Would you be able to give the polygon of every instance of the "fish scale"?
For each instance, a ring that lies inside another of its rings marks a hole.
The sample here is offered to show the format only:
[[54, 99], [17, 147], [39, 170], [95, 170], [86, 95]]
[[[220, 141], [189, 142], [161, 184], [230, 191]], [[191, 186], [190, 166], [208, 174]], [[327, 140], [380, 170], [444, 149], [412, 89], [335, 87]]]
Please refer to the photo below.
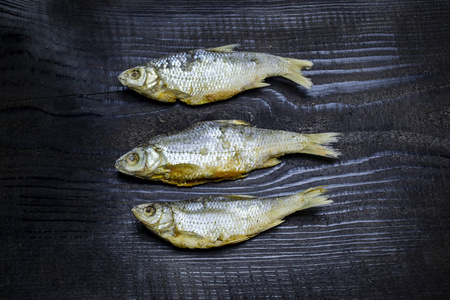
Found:
[[[164, 140], [164, 144], [160, 146], [164, 149], [164, 157], [173, 164], [181, 164], [187, 161], [197, 165], [201, 164], [213, 167], [222, 167], [230, 161], [234, 160], [237, 153], [243, 158], [244, 163], [238, 171], [245, 167], [249, 168], [253, 166], [256, 159], [252, 158], [253, 152], [265, 148], [269, 153], [271, 149], [265, 145], [272, 145], [272, 149], [275, 144], [271, 136], [260, 134], [256, 135], [252, 130], [246, 130], [240, 126], [233, 127], [225, 124], [214, 127], [212, 122], [205, 122], [197, 127], [187, 131], [186, 134], [171, 140]], [[206, 148], [210, 155], [210, 159], [201, 154], [201, 150]], [[186, 141], [196, 141], [195, 143], [186, 142]], [[156, 143], [157, 147], [161, 144]]]
[[248, 200], [230, 201], [232, 198], [224, 196], [213, 196], [200, 200], [202, 202], [188, 201], [172, 207], [177, 225], [179, 231], [196, 232], [203, 236], [211, 232], [214, 238], [218, 238], [222, 235], [239, 235], [243, 230], [248, 231], [257, 218], [264, 218], [273, 205], [271, 201], [255, 201], [250, 204]]
[[[265, 77], [282, 72], [281, 68], [266, 70], [263, 68], [257, 68], [256, 60], [263, 61], [267, 61], [267, 65], [279, 66], [281, 62], [279, 58], [271, 57], [274, 62], [269, 62], [269, 57], [266, 55], [261, 55], [257, 53], [222, 53], [199, 50], [195, 52], [194, 61], [188, 62], [185, 54], [172, 56], [168, 58], [157, 60], [150, 64], [157, 68], [159, 75], [165, 78], [165, 82], [168, 87], [172, 89], [177, 89], [183, 92], [196, 96], [206, 93], [213, 93], [234, 88], [237, 85], [247, 85], [251, 83], [245, 79], [256, 75], [252, 73], [259, 73], [261, 77]], [[166, 63], [166, 60], [178, 61], [177, 67], [169, 67], [172, 65]], [[183, 65], [192, 64], [191, 69], [186, 71]], [[232, 76], [232, 74], [242, 74], [238, 77]], [[284, 72], [287, 72], [287, 66], [285, 66]]]

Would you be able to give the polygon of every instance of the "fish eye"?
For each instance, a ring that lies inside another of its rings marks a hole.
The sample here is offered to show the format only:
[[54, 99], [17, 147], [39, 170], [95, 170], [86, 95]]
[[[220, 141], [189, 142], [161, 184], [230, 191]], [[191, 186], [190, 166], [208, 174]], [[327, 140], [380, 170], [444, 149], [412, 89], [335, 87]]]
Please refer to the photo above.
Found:
[[136, 165], [138, 163], [139, 159], [139, 155], [136, 153], [133, 153], [129, 154], [126, 158], [127, 163], [131, 165]]
[[136, 79], [140, 78], [141, 74], [140, 70], [136, 69], [135, 69], [131, 71], [130, 75], [132, 79]]
[[145, 209], [145, 213], [150, 216], [152, 216], [155, 212], [156, 211], [153, 205], [148, 205]]

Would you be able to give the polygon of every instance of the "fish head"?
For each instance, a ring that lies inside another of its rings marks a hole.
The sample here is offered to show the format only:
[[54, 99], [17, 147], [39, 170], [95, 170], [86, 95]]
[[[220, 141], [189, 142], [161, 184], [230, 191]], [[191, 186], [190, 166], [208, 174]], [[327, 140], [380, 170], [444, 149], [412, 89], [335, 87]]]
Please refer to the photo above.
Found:
[[137, 147], [130, 151], [125, 154], [118, 159], [115, 164], [116, 169], [125, 174], [139, 177], [144, 178], [148, 177], [162, 164], [163, 158], [161, 154], [152, 147]]
[[123, 71], [118, 77], [119, 80], [122, 84], [131, 88], [144, 86], [143, 85], [145, 84], [147, 75], [146, 72], [145, 68], [141, 66], [140, 66], [133, 68]]
[[147, 204], [142, 204], [137, 206], [132, 209], [132, 212], [138, 220], [144, 224], [148, 228], [154, 232], [158, 233], [172, 230], [174, 227], [174, 220], [173, 213], [170, 207], [165, 203], [151, 203]]
[[158, 76], [154, 68], [150, 66], [138, 66], [133, 68], [126, 70], [119, 75], [118, 78], [123, 85], [128, 87], [143, 95], [150, 97], [155, 93], [155, 89], [159, 86], [160, 81]]

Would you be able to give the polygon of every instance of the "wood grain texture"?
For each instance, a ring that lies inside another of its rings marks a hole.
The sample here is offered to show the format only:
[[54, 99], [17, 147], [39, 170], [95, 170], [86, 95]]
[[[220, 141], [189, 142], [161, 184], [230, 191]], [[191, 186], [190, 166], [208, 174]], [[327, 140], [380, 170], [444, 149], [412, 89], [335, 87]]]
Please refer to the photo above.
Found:
[[[267, 1], [263, 3], [234, 1], [143, 1], [30, 1], [0, 1], [0, 227], [0, 298], [5, 299], [236, 299], [240, 298], [377, 299], [442, 299], [450, 296], [450, 136], [450, 4], [446, 1]], [[336, 146], [344, 153], [337, 161], [302, 155], [283, 156], [280, 166], [253, 172], [244, 180], [208, 184], [191, 188], [179, 188], [124, 176], [116, 171], [113, 163], [124, 152], [158, 134], [180, 130], [201, 120], [241, 119], [259, 127], [304, 132], [340, 131], [344, 134]], [[121, 86], [116, 76], [123, 70], [169, 53], [235, 43], [242, 43], [242, 49], [314, 61], [314, 69], [304, 72], [316, 84], [308, 91], [282, 78], [268, 78], [269, 87], [247, 91], [226, 101], [200, 107], [153, 102]], [[316, 185], [328, 185], [333, 205], [306, 210], [290, 216], [281, 225], [243, 243], [209, 251], [179, 250], [150, 233], [131, 215], [131, 207], [154, 200], [180, 200], [207, 194], [247, 194], [261, 196], [288, 195]]]

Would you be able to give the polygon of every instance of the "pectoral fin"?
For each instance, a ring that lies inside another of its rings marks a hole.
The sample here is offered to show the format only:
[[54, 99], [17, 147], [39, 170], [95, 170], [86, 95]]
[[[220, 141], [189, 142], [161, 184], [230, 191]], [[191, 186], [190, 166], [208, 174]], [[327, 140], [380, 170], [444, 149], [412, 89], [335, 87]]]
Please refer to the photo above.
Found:
[[240, 44], [232, 44], [228, 45], [218, 47], [205, 49], [208, 51], [219, 52], [223, 52], [228, 53], [226, 52], [231, 52], [236, 48], [240, 46]]
[[200, 168], [200, 166], [193, 164], [178, 164], [174, 165], [168, 165], [164, 166], [164, 169], [168, 171], [170, 173], [170, 177], [177, 177], [175, 178], [183, 177], [187, 175], [189, 175], [196, 171]]
[[174, 96], [173, 97], [181, 100], [186, 99], [192, 97], [190, 94], [186, 93], [176, 89], [171, 89], [167, 87], [165, 87], [164, 90], [166, 94], [170, 94]]
[[184, 238], [199, 240], [204, 239], [204, 237], [203, 236], [192, 231], [185, 231], [179, 230], [177, 226], [175, 226], [174, 231], [174, 235], [172, 236], [179, 237], [186, 237]]
[[190, 231], [181, 231], [177, 229], [179, 228], [175, 228], [175, 233], [173, 237], [168, 238], [169, 241], [176, 246], [182, 248], [207, 248], [208, 240], [204, 237], [194, 232]]

